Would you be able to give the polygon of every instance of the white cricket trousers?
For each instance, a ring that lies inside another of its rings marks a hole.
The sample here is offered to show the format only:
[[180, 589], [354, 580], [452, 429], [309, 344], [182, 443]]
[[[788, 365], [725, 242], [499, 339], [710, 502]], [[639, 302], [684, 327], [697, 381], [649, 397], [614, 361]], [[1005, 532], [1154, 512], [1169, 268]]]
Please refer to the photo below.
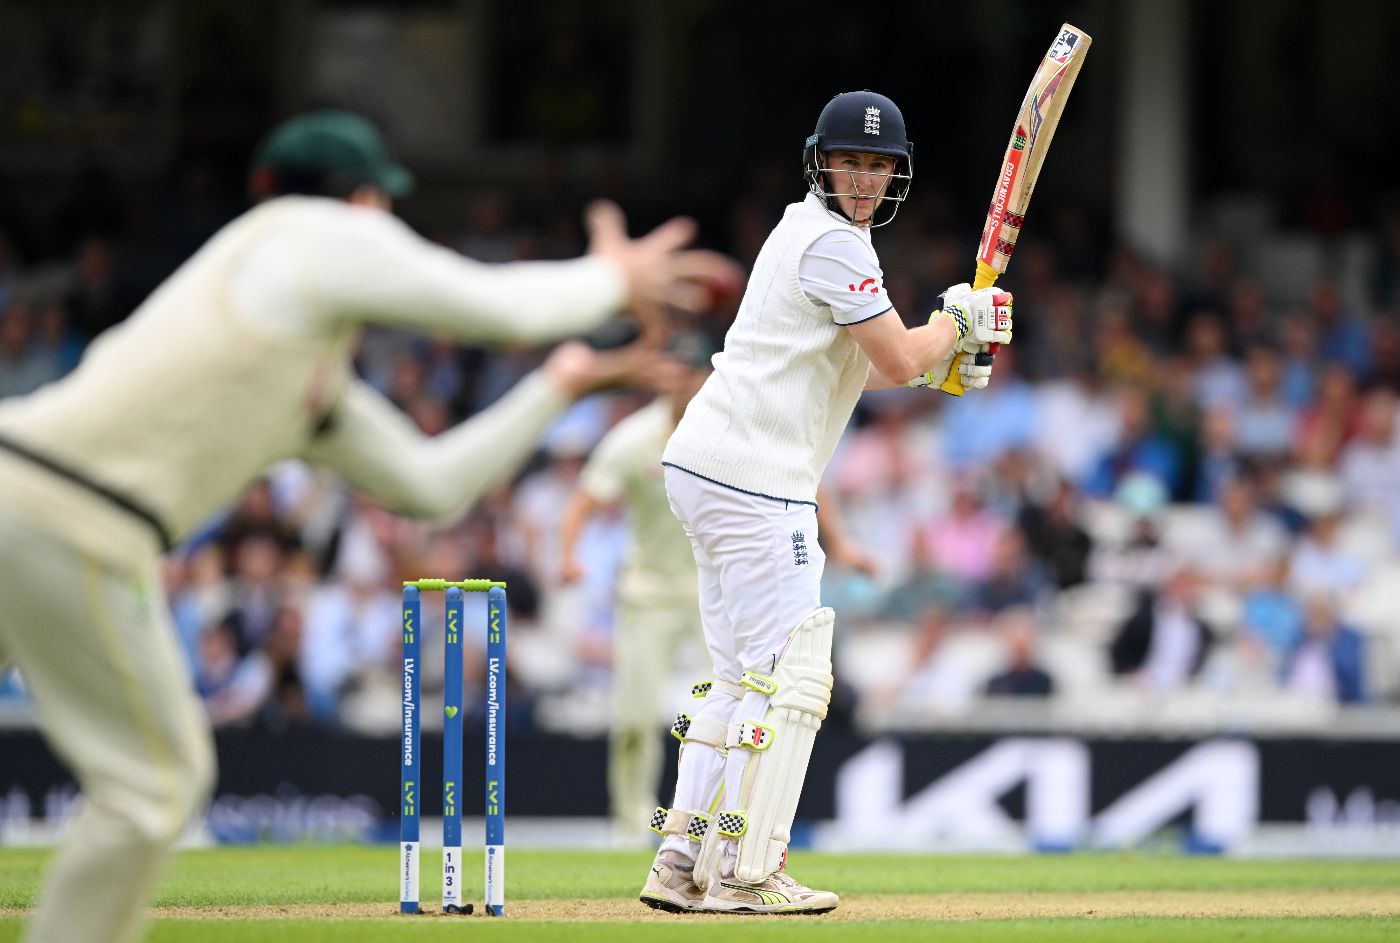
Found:
[[120, 570], [89, 558], [62, 541], [0, 512], [0, 657], [8, 656], [19, 668], [49, 744], [77, 778], [84, 798], [53, 859], [25, 939], [33, 943], [128, 943], [139, 936], [149, 898], [168, 853], [212, 788], [214, 763], [211, 734], [170, 621], [157, 556]]
[[[702, 627], [715, 678], [737, 683], [745, 670], [771, 677], [786, 636], [820, 605], [820, 583], [826, 557], [819, 546], [815, 504], [752, 496], [669, 466], [665, 468], [665, 482], [671, 508], [690, 538], [699, 573], [699, 602]], [[737, 796], [749, 752], [731, 749], [727, 758], [718, 751], [698, 744], [681, 752], [674, 809], [709, 813], [726, 807], [724, 796]], [[766, 711], [768, 696], [750, 691], [740, 700], [715, 688], [694, 714], [726, 724], [742, 718], [761, 719]], [[699, 845], [677, 836], [667, 836], [661, 848], [694, 857]]]

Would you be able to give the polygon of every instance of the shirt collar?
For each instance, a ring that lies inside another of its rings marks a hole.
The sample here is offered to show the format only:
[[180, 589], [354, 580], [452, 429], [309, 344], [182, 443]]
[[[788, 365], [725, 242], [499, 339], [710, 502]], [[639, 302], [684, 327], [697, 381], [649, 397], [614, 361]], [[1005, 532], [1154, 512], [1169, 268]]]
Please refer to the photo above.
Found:
[[847, 221], [843, 217], [828, 211], [824, 198], [809, 190], [803, 202], [815, 211], [830, 219], [842, 223], [849, 229], [861, 237], [864, 242], [871, 245], [871, 226], [857, 226]]

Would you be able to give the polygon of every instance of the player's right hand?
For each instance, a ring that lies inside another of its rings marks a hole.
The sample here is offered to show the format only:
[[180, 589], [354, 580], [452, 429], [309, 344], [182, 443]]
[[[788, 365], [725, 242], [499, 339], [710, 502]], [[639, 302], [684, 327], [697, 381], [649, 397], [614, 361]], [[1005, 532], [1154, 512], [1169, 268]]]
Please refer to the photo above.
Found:
[[734, 293], [743, 285], [743, 271], [732, 259], [711, 250], [683, 250], [695, 237], [695, 222], [683, 217], [673, 218], [639, 239], [630, 239], [627, 235], [624, 215], [615, 203], [599, 200], [588, 207], [586, 221], [590, 236], [589, 255], [605, 257], [621, 268], [628, 287], [627, 307], [642, 330], [644, 337], [658, 347], [666, 335], [666, 305], [693, 311], [704, 311], [725, 295]]
[[[993, 356], [987, 355], [980, 364], [975, 352], [965, 352], [955, 348], [948, 356], [931, 370], [907, 382], [906, 387], [938, 389], [954, 369], [958, 372], [962, 386], [967, 390], [985, 389], [991, 380]], [[984, 348], [981, 353], [988, 354]]]

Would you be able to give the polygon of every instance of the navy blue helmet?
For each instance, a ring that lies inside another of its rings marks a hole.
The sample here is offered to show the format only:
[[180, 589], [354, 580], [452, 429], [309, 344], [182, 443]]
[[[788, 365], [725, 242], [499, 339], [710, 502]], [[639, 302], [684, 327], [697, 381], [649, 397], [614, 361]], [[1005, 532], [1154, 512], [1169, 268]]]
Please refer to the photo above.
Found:
[[908, 193], [912, 182], [912, 143], [908, 140], [903, 116], [898, 107], [888, 97], [866, 90], [838, 94], [829, 101], [819, 116], [814, 133], [806, 139], [803, 155], [803, 172], [811, 190], [824, 198], [828, 211], [850, 220], [828, 188], [824, 175], [823, 154], [836, 150], [881, 154], [896, 157], [896, 167], [870, 225], [879, 226], [889, 222]]

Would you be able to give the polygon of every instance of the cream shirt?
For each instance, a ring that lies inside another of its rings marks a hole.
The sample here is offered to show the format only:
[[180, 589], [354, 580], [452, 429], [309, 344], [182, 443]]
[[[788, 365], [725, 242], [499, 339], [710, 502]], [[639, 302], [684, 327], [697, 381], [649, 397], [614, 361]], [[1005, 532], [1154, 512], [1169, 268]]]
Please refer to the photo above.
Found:
[[690, 541], [669, 506], [659, 457], [674, 426], [671, 401], [661, 398], [624, 419], [609, 431], [592, 453], [581, 474], [580, 485], [589, 495], [604, 503], [623, 501], [629, 517], [628, 540], [618, 584], [619, 595], [625, 602], [644, 605], [669, 602], [694, 605], [697, 598], [697, 570]]
[[[374, 323], [439, 334], [461, 341], [534, 343], [580, 333], [602, 322], [625, 299], [622, 273], [603, 259], [483, 266], [424, 240], [390, 214], [329, 199], [288, 197], [263, 203], [226, 226], [153, 293], [126, 321], [96, 339], [73, 374], [26, 397], [0, 402], [0, 435], [142, 506], [177, 540], [231, 500], [272, 463], [300, 456], [332, 467], [372, 497], [407, 514], [442, 515], [462, 508], [533, 450], [538, 433], [566, 405], [544, 377], [534, 377], [486, 414], [434, 440], [423, 439], [402, 414], [354, 376], [349, 360], [361, 326]], [[152, 547], [152, 531], [139, 518], [37, 466], [0, 449], [0, 505], [114, 561]]]

